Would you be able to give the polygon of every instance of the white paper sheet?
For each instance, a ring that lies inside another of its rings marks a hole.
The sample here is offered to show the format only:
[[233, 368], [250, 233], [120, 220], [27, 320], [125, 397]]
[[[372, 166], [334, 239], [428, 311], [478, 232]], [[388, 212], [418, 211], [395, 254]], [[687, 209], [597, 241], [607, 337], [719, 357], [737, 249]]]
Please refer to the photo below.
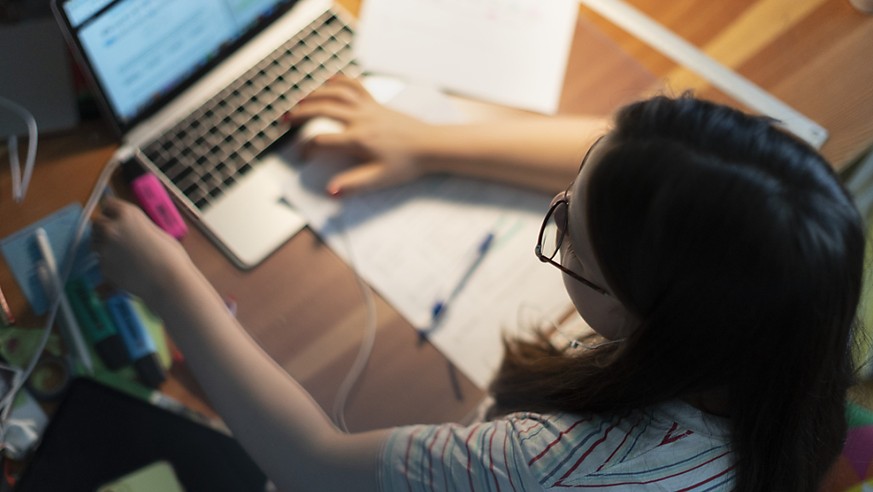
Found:
[[[298, 180], [287, 183], [285, 196], [309, 221], [309, 225], [413, 326], [428, 333], [428, 339], [479, 387], [486, 387], [499, 365], [503, 354], [501, 338], [504, 334], [518, 334], [544, 322], [555, 322], [566, 314], [570, 304], [558, 270], [538, 261], [533, 252], [539, 228], [551, 197], [489, 182], [451, 177], [430, 177], [399, 187], [338, 200], [325, 197], [324, 187], [328, 179], [346, 163], [319, 161], [303, 166]], [[452, 109], [451, 100], [433, 91], [412, 87], [394, 97], [390, 105], [433, 121], [445, 122], [460, 117]], [[494, 241], [483, 260], [436, 323], [432, 324], [432, 309], [435, 302], [447, 296], [463, 276], [483, 239], [489, 232], [494, 234]]]
[[[331, 165], [307, 166], [297, 184], [289, 184], [288, 197], [310, 220], [310, 224], [335, 251], [346, 260], [353, 259], [353, 268], [415, 327], [427, 331], [430, 341], [476, 384], [485, 388], [502, 358], [501, 335], [532, 327], [518, 325], [540, 323], [540, 318], [554, 321], [566, 312], [569, 302], [561, 282], [559, 271], [539, 262], [532, 251], [548, 197], [493, 184], [448, 177], [430, 178], [402, 187], [337, 201], [325, 197], [321, 189], [335, 169]], [[489, 232], [495, 235], [494, 242], [482, 262], [436, 324], [430, 324], [433, 304], [448, 294], [459, 281], [482, 239]]]
[[355, 45], [356, 56], [367, 71], [402, 76], [412, 81], [428, 83], [465, 95], [496, 103], [549, 114], [557, 111], [568, 56], [578, 13], [577, 0], [368, 0], [363, 4]]

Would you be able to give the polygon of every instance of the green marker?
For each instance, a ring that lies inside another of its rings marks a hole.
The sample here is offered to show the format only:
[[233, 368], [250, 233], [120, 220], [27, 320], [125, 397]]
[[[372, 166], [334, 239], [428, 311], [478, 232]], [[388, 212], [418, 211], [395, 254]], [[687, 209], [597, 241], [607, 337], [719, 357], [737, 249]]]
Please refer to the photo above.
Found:
[[107, 367], [114, 370], [129, 364], [130, 360], [123, 342], [102, 301], [85, 280], [80, 278], [68, 283], [66, 289], [70, 304], [76, 317], [84, 332]]

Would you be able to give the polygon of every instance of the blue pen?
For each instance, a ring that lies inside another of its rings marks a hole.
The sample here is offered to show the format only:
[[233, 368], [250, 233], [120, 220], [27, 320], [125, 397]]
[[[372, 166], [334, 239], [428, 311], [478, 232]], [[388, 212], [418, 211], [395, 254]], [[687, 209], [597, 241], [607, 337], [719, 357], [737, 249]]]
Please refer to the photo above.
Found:
[[476, 255], [454, 288], [446, 298], [436, 301], [432, 308], [432, 321], [437, 321], [446, 310], [450, 304], [464, 288], [472, 276], [481, 264], [492, 245], [495, 237], [494, 233], [490, 232], [483, 238], [476, 251]]

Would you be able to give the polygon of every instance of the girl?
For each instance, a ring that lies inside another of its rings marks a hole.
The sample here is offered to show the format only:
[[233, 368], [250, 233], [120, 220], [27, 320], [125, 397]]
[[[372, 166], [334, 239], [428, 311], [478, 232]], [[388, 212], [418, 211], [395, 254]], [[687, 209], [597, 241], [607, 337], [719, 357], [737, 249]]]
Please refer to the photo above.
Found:
[[[844, 400], [851, 377], [849, 346], [861, 281], [864, 242], [859, 215], [829, 166], [816, 152], [761, 119], [696, 99], [658, 97], [622, 108], [606, 136], [590, 145], [603, 122], [584, 119], [535, 120], [456, 127], [432, 127], [380, 107], [351, 79], [338, 79], [308, 98], [289, 118], [293, 125], [315, 116], [329, 116], [347, 125], [344, 133], [315, 137], [309, 149], [357, 156], [364, 165], [335, 177], [326, 191], [338, 195], [407, 180], [428, 172], [456, 172], [559, 190], [545, 216], [535, 254], [563, 272], [565, 286], [581, 316], [607, 341], [581, 349], [556, 350], [544, 342], [508, 341], [505, 361], [491, 388], [496, 403], [489, 420], [466, 428], [452, 424], [413, 426], [351, 434], [341, 433], [302, 389], [249, 338], [181, 248], [132, 206], [114, 199], [95, 220], [95, 238], [106, 278], [144, 299], [163, 319], [214, 406], [256, 461], [282, 490], [542, 490], [563, 488], [681, 490], [814, 490], [840, 449], [844, 433]], [[577, 173], [578, 157], [590, 146]]]

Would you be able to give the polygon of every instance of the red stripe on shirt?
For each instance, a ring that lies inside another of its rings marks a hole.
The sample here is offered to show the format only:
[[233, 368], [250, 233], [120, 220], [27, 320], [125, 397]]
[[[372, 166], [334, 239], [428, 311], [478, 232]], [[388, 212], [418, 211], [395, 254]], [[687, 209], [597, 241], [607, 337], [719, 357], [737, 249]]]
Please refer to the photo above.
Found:
[[492, 431], [491, 436], [489, 439], [489, 469], [491, 473], [493, 478], [498, 492], [500, 492], [500, 486], [495, 472], [494, 471], [493, 445], [493, 440], [496, 433], [496, 425], [492, 427]]
[[608, 428], [601, 438], [594, 442], [562, 477], [560, 477], [556, 483], [556, 485], [562, 485], [562, 481], [571, 475], [581, 464], [593, 451], [598, 446], [606, 440], [610, 431], [615, 428], [617, 424], [614, 424]]
[[[513, 491], [517, 491], [512, 480], [512, 467], [510, 467], [508, 463], [507, 450], [507, 446], [509, 433], [507, 428], [504, 434], [504, 443], [503, 447], [504, 461], [507, 467], [507, 475], [509, 479], [510, 484], [513, 490]], [[507, 427], [511, 426], [507, 421]]]
[[693, 431], [687, 430], [683, 433], [676, 436], [671, 435], [678, 427], [678, 423], [674, 422], [664, 437], [662, 441], [659, 445], [660, 446], [672, 443], [690, 435], [693, 434]]
[[536, 456], [528, 462], [528, 466], [530, 466], [534, 463], [540, 459], [555, 445], [568, 433], [574, 429], [578, 425], [589, 420], [590, 419], [582, 419], [575, 422], [568, 428], [560, 432], [556, 438], [546, 446], [546, 448]]
[[621, 449], [636, 426], [635, 423], [625, 434], [625, 435], [619, 444], [615, 448], [609, 456], [597, 469], [597, 471], [601, 471], [604, 466], [611, 461], [619, 449]]
[[523, 435], [529, 432], [535, 428], [542, 425], [542, 423], [538, 421], [533, 421], [533, 423], [527, 428], [519, 431], [519, 435]]
[[[452, 432], [449, 430], [444, 443], [442, 449], [440, 453], [440, 463], [447, 463], [446, 456], [446, 450], [448, 449], [448, 445], [451, 440]], [[448, 486], [447, 468], [446, 466], [442, 466], [444, 482], [445, 485]]]
[[467, 471], [468, 479], [471, 491], [475, 490], [473, 483], [472, 472], [472, 455], [471, 450], [469, 446], [469, 441], [473, 436], [480, 425], [481, 424], [477, 424], [471, 428], [470, 432], [465, 441], [465, 445], [467, 453]]
[[428, 463], [429, 483], [431, 490], [435, 490], [434, 484], [433, 467], [433, 458], [432, 451], [434, 446], [437, 441], [440, 434], [444, 429], [440, 426], [434, 434], [433, 438], [431, 442], [428, 446]]

